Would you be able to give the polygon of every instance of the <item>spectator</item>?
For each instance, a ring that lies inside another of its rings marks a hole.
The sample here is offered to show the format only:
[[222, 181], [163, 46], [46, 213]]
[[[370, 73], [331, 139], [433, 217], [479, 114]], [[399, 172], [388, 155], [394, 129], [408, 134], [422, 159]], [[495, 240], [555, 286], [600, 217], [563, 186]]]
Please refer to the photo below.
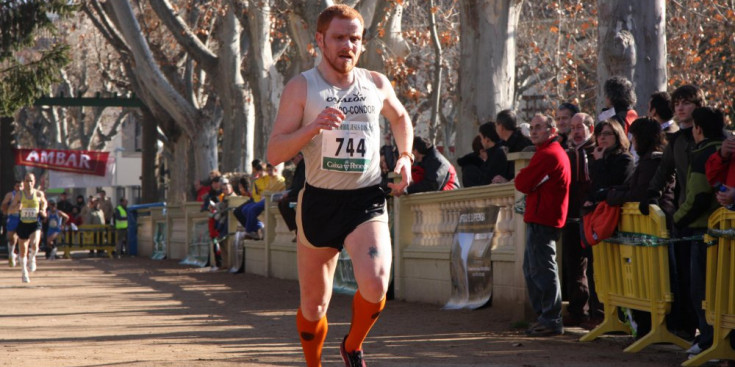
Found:
[[114, 223], [116, 231], [116, 248], [115, 253], [117, 258], [120, 258], [123, 254], [123, 249], [124, 247], [126, 252], [128, 251], [127, 244], [128, 218], [127, 220], [127, 200], [124, 198], [120, 198], [119, 205], [115, 208], [114, 215]]
[[250, 190], [251, 188], [251, 184], [250, 179], [246, 176], [242, 176], [238, 181], [238, 195], [250, 198], [251, 194]]
[[569, 159], [558, 142], [556, 126], [552, 118], [538, 113], [531, 121], [531, 139], [537, 149], [527, 167], [520, 170], [515, 180], [515, 186], [517, 190], [527, 195], [524, 220], [527, 224], [526, 235], [527, 240], [524, 254], [523, 269], [532, 308], [538, 316], [537, 321], [525, 333], [530, 336], [539, 337], [563, 334], [561, 292], [556, 261], [556, 244], [560, 236], [560, 230], [566, 222], [571, 176]]
[[[259, 193], [256, 184], [260, 178], [264, 176], [265, 172], [265, 166], [261, 160], [256, 159], [251, 162], [253, 186], [249, 192], [250, 200], [236, 208], [233, 213], [243, 227], [248, 229], [247, 218], [247, 214], [249, 207], [253, 205], [261, 199], [261, 193]], [[253, 237], [250, 239], [255, 239], [253, 234], [249, 235], [246, 234], [246, 237]], [[255, 233], [257, 234], [257, 228]]]
[[80, 214], [79, 208], [77, 206], [73, 206], [70, 214], [69, 215], [69, 219], [68, 223], [69, 225], [73, 224], [76, 226], [78, 226], [82, 224], [82, 217]]
[[[297, 203], [300, 190], [304, 187], [305, 179], [305, 165], [302, 153], [299, 153], [291, 159], [292, 163], [296, 165], [291, 185], [288, 190], [288, 191], [281, 199], [278, 204], [279, 211], [290, 231], [296, 234], [297, 228], [295, 207]], [[296, 242], [296, 237], [295, 235], [292, 242]], [[381, 154], [381, 161], [385, 159]]]
[[[626, 185], [613, 186], [607, 193], [606, 201], [611, 205], [622, 205], [626, 202], [639, 202], [647, 199], [647, 185], [653, 177], [662, 160], [665, 146], [665, 136], [660, 123], [653, 118], [643, 117], [634, 121], [630, 128], [633, 144], [640, 157], [639, 161], [633, 172], [630, 182]], [[674, 211], [674, 190], [675, 180], [672, 176], [664, 188], [662, 196], [658, 202], [659, 206], [670, 219]]]
[[599, 123], [595, 126], [595, 134], [597, 141], [597, 146], [593, 152], [593, 160], [589, 163], [591, 182], [591, 192], [584, 206], [591, 209], [599, 202], [606, 199], [608, 191], [615, 186], [628, 185], [632, 176], [635, 166], [633, 157], [629, 152], [630, 143], [620, 124], [613, 118]]
[[473, 139], [472, 146], [473, 151], [461, 157], [456, 161], [462, 170], [462, 183], [464, 187], [469, 187], [482, 185], [480, 174], [480, 167], [487, 159], [487, 153], [484, 148], [479, 134]]
[[507, 171], [507, 160], [505, 151], [505, 147], [501, 145], [502, 142], [497, 134], [494, 122], [487, 122], [479, 127], [479, 137], [482, 148], [480, 156], [480, 165], [475, 170], [471, 166], [466, 169], [467, 176], [463, 176], [463, 180], [468, 181], [469, 186], [465, 185], [467, 187], [482, 185], [493, 183], [508, 182], [504, 176]]
[[113, 205], [109, 197], [106, 196], [106, 192], [104, 190], [100, 190], [98, 195], [100, 196], [98, 201], [100, 209], [103, 211], [105, 220], [106, 220], [105, 224], [110, 224], [112, 219], [113, 213]]
[[[717, 209], [718, 205], [713, 187], [707, 181], [705, 170], [706, 163], [710, 156], [717, 152], [723, 140], [724, 118], [722, 112], [710, 107], [699, 107], [692, 112], [693, 124], [692, 132], [695, 146], [691, 152], [687, 180], [687, 188], [685, 194], [685, 200], [674, 214], [675, 227], [688, 229], [688, 234], [692, 236], [704, 235], [707, 230], [709, 216]], [[713, 327], [707, 323], [702, 305], [705, 293], [705, 278], [707, 258], [707, 245], [701, 240], [693, 240], [689, 243], [690, 251], [691, 276], [690, 281], [690, 295], [698, 323], [699, 334], [692, 346], [686, 351], [691, 356], [698, 354], [710, 347], [713, 341]]]
[[[416, 136], [413, 142], [413, 153], [415, 157], [415, 164], [423, 169], [423, 179], [419, 182], [415, 182], [406, 187], [406, 194], [434, 191], [442, 191], [453, 190], [459, 188], [459, 183], [456, 176], [456, 171], [449, 161], [438, 151], [428, 139]], [[405, 193], [392, 190], [393, 196], [400, 196]], [[394, 185], [390, 182], [389, 186], [393, 189]]]
[[672, 100], [670, 95], [665, 91], [653, 93], [649, 101], [649, 116], [655, 120], [660, 124], [663, 131], [665, 133], [666, 141], [671, 141], [674, 134], [680, 129], [673, 119]]
[[710, 185], [718, 189], [716, 196], [719, 203], [729, 209], [733, 210], [735, 201], [735, 159], [732, 159], [732, 155], [735, 150], [735, 136], [729, 135], [723, 142], [721, 147], [717, 154], [712, 154], [709, 158], [706, 165], [706, 174]]
[[91, 212], [94, 207], [94, 203], [95, 199], [93, 198], [89, 200], [88, 200], [86, 205], [80, 210], [80, 215], [82, 220], [82, 224], [91, 224], [92, 219], [91, 218]]
[[266, 192], [275, 193], [280, 192], [285, 190], [285, 179], [281, 176], [273, 165], [267, 163], [266, 170], [266, 175], [262, 176], [255, 181], [253, 185], [253, 204], [245, 207], [245, 215], [246, 223], [245, 227], [246, 233], [245, 237], [252, 239], [259, 240], [263, 239], [262, 229], [264, 225], [257, 217], [262, 213], [265, 207], [265, 199], [264, 195]]
[[201, 211], [211, 211], [215, 210], [215, 205], [219, 202], [219, 198], [222, 192], [221, 187], [221, 176], [216, 176], [211, 179], [210, 185], [210, 189], [203, 202], [202, 206]]
[[614, 118], [621, 126], [627, 136], [630, 124], [639, 116], [633, 108], [637, 101], [633, 85], [627, 78], [620, 76], [614, 76], [606, 81], [604, 85], [605, 106], [599, 120], [604, 121], [610, 118]]
[[559, 136], [561, 140], [560, 143], [564, 149], [568, 149], [568, 138], [571, 131], [571, 118], [579, 112], [579, 108], [575, 105], [568, 102], [560, 104], [556, 112], [556, 116], [555, 117]]
[[74, 205], [78, 208], [79, 212], [80, 212], [87, 206], [85, 202], [84, 197], [83, 195], [78, 195], [76, 199], [76, 201]]
[[[507, 148], [507, 153], [522, 152], [526, 147], [533, 146], [532, 141], [523, 134], [518, 127], [516, 114], [510, 110], [503, 110], [498, 113], [496, 117], [496, 132]], [[504, 177], [510, 181], [515, 175], [515, 165], [513, 161], [508, 161], [506, 173]]]
[[571, 178], [569, 189], [569, 199], [566, 222], [562, 231], [562, 244], [563, 290], [568, 300], [567, 315], [563, 319], [564, 326], [579, 326], [591, 319], [601, 319], [604, 315], [598, 313], [601, 307], [597, 304], [590, 304], [590, 293], [587, 275], [588, 264], [591, 257], [591, 249], [581, 247], [580, 229], [581, 209], [583, 203], [589, 195], [591, 184], [589, 172], [589, 164], [593, 159], [592, 153], [595, 148], [595, 141], [592, 135], [594, 120], [591, 116], [585, 113], [577, 113], [571, 118], [567, 154], [570, 160]]
[[68, 199], [67, 197], [67, 193], [65, 191], [60, 194], [60, 197], [57, 203], [57, 208], [66, 214], [70, 214], [72, 210], [73, 205], [72, 204]]
[[[595, 125], [595, 134], [597, 147], [593, 151], [593, 158], [589, 163], [589, 168], [591, 183], [590, 192], [582, 208], [583, 214], [593, 210], [599, 202], [606, 199], [608, 191], [614, 186], [625, 185], [629, 183], [635, 167], [634, 158], [629, 152], [630, 143], [620, 124], [612, 118]], [[588, 329], [594, 328], [603, 319], [596, 317], [603, 312], [596, 291], [594, 279], [594, 258], [589, 251], [587, 271], [587, 277], [590, 293], [589, 305], [594, 308], [590, 311], [592, 318], [581, 326]]]
[[[629, 130], [636, 151], [640, 157], [629, 184], [614, 187], [607, 192], [607, 204], [619, 206], [627, 202], [638, 202], [647, 200], [647, 187], [661, 162], [665, 145], [665, 136], [660, 123], [652, 118], [644, 117], [634, 121]], [[667, 222], [671, 221], [674, 209], [674, 189], [675, 181], [672, 176], [663, 191], [662, 196], [658, 204], [667, 216]], [[633, 318], [637, 326], [636, 334], [639, 339], [650, 331], [651, 325], [650, 313], [636, 310], [632, 310]]]
[[102, 225], [106, 224], [105, 216], [104, 213], [100, 207], [100, 203], [97, 198], [90, 201], [91, 209], [89, 213], [89, 220], [83, 224]]
[[211, 188], [209, 185], [204, 185], [201, 180], [198, 179], [194, 181], [194, 193], [195, 201], [199, 202], [203, 202], [207, 195], [208, 195]]
[[[676, 179], [675, 194], [675, 204], [677, 208], [684, 202], [687, 184], [687, 177], [690, 159], [689, 155], [695, 146], [692, 133], [692, 113], [695, 108], [705, 106], [704, 91], [693, 85], [685, 85], [676, 89], [671, 96], [673, 103], [676, 121], [680, 130], [673, 134], [666, 147], [660, 164], [648, 187], [648, 199], [641, 202], [639, 208], [642, 214], [648, 215], [649, 204], [657, 204], [671, 179], [675, 175]], [[674, 269], [674, 277], [671, 282], [671, 287], [674, 298], [671, 312], [667, 318], [680, 336], [690, 340], [694, 337], [698, 322], [696, 318], [690, 297], [690, 284], [691, 274], [690, 259], [691, 253], [690, 244], [683, 242], [676, 242], [669, 246], [670, 256], [670, 267]], [[672, 232], [676, 238], [689, 236], [690, 231], [685, 228], [676, 228], [675, 223]]]

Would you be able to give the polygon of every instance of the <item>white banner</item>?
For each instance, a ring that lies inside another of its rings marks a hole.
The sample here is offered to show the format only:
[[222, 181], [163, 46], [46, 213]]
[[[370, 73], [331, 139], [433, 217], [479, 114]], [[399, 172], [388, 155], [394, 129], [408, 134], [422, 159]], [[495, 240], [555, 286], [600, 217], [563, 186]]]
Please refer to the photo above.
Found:
[[48, 170], [49, 180], [49, 188], [75, 188], [98, 187], [106, 187], [113, 186], [113, 178], [115, 177], [116, 167], [115, 157], [109, 155], [108, 159], [105, 176], [101, 176], [81, 174], [65, 172], [53, 170]]

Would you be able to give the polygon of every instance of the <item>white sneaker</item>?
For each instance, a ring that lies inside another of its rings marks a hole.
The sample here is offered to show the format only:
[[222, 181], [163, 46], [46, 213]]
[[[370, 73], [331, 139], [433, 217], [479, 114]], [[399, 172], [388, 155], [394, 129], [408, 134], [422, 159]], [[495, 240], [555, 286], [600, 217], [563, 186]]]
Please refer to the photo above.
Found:
[[22, 272], [22, 282], [25, 283], [30, 283], [30, 279], [28, 273], [26, 272]]
[[35, 272], [36, 270], [36, 258], [34, 257], [33, 256], [30, 260], [29, 265], [29, 269], [31, 272]]

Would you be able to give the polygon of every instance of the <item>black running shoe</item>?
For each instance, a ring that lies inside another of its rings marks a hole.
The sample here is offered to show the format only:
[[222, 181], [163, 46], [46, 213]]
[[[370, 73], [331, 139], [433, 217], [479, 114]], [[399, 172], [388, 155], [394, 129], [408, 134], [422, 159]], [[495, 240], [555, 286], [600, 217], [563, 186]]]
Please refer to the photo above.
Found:
[[346, 335], [340, 346], [340, 353], [345, 363], [345, 367], [367, 367], [363, 359], [363, 354], [362, 350], [356, 350], [352, 352], [347, 352], [345, 348], [345, 342], [347, 337]]

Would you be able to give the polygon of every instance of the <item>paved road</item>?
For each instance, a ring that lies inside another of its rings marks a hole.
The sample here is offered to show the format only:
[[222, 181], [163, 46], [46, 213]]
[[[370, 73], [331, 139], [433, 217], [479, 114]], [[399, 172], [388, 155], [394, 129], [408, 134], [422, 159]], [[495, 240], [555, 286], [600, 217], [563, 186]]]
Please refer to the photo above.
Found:
[[[298, 303], [298, 286], [296, 282], [186, 267], [170, 260], [88, 258], [80, 252], [75, 259], [50, 261], [39, 259], [37, 272], [32, 274], [32, 284], [21, 284], [19, 268], [0, 267], [0, 366], [136, 366], [301, 366], [301, 353], [295, 331], [295, 308]], [[577, 342], [582, 329], [571, 329], [563, 336], [547, 339], [530, 339], [511, 327], [512, 322], [491, 307], [475, 311], [444, 311], [435, 305], [390, 301], [365, 346], [369, 366], [600, 366], [677, 366], [686, 356], [674, 346], [652, 346], [638, 354], [623, 354], [622, 349], [632, 341], [626, 336], [607, 337], [590, 343]], [[350, 296], [335, 295], [329, 314], [330, 327], [324, 354], [324, 366], [341, 366], [337, 345], [349, 328]]]

